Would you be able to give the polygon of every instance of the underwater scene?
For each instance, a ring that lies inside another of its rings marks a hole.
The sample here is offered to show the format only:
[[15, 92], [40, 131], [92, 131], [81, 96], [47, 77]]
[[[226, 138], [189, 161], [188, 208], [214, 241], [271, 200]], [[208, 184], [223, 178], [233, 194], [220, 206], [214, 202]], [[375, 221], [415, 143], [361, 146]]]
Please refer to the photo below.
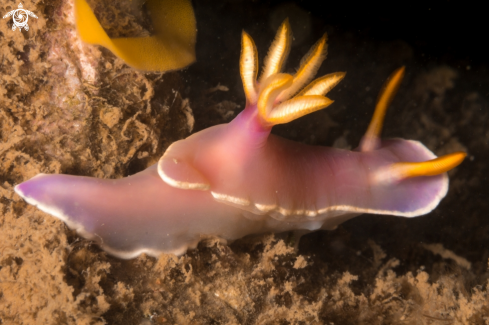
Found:
[[489, 106], [488, 51], [483, 49], [484, 12], [447, 2], [442, 6], [415, 4], [401, 10], [369, 4], [329, 3], [316, 1], [182, 0], [25, 0], [0, 0], [0, 149], [0, 324], [416, 324], [489, 324], [489, 257], [488, 184]]

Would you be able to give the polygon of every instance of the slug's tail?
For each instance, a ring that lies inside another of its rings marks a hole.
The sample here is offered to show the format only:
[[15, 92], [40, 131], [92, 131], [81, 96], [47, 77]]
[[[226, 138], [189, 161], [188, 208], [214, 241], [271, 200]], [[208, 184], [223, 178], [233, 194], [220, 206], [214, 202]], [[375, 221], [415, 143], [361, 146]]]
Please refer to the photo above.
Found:
[[[454, 168], [460, 164], [467, 155], [463, 152], [455, 152], [431, 160], [419, 162], [401, 162], [395, 163], [389, 166], [379, 174], [381, 179], [388, 179], [393, 181], [397, 181], [409, 178], [423, 176], [433, 176], [442, 174]], [[382, 145], [380, 137], [387, 109], [398, 89], [405, 73], [405, 67], [401, 67], [394, 71], [387, 80], [382, 89], [379, 95], [373, 117], [364, 136], [361, 141], [358, 150], [363, 152], [372, 151], [380, 148]]]
[[269, 126], [287, 123], [298, 118], [331, 105], [334, 101], [324, 96], [345, 77], [345, 72], [332, 73], [315, 80], [305, 87], [313, 78], [327, 54], [327, 35], [325, 34], [311, 49], [304, 57], [297, 72], [293, 75], [280, 72], [290, 50], [291, 33], [288, 18], [281, 25], [267, 55], [261, 77], [257, 82], [258, 57], [255, 45], [252, 39], [246, 32], [242, 32], [242, 49], [240, 61], [240, 70], [248, 106], [256, 105], [262, 124]]
[[147, 5], [153, 19], [154, 35], [147, 37], [131, 37], [110, 39], [85, 0], [75, 0], [75, 13], [78, 32], [83, 41], [92, 44], [97, 44], [105, 47], [127, 63], [128, 65], [137, 69], [149, 71], [165, 71], [183, 68], [195, 61], [196, 23], [192, 6], [190, 0], [148, 0]]

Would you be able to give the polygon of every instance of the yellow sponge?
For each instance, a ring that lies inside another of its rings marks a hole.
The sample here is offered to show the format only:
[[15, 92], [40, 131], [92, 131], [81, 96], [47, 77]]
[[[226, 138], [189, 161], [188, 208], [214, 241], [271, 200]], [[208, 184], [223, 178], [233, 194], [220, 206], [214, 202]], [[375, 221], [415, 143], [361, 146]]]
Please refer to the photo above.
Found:
[[78, 33], [83, 41], [92, 44], [97, 44], [107, 48], [133, 68], [149, 71], [163, 71], [179, 69], [184, 67], [195, 61], [196, 25], [195, 17], [190, 0], [148, 0], [147, 4], [153, 23], [154, 35], [146, 37], [140, 37], [110, 38], [104, 30], [85, 0], [75, 0], [75, 14]]

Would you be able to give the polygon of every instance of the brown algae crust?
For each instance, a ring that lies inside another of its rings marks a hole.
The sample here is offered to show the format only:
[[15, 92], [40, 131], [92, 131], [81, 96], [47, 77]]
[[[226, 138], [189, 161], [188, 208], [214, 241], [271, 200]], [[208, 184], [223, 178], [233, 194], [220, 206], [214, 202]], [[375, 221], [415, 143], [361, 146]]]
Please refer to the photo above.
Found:
[[[303, 237], [298, 251], [293, 248], [297, 238], [289, 234], [257, 236], [240, 240], [228, 246], [218, 240], [206, 240], [182, 257], [163, 255], [157, 260], [144, 255], [129, 261], [112, 258], [90, 242], [79, 237], [58, 220], [23, 202], [13, 191], [13, 186], [41, 173], [63, 173], [106, 178], [119, 178], [139, 171], [154, 163], [171, 143], [189, 135], [194, 127], [194, 112], [196, 128], [228, 121], [238, 111], [242, 98], [233, 97], [233, 88], [218, 84], [196, 91], [198, 100], [188, 101], [182, 73], [146, 74], [131, 69], [105, 49], [80, 43], [76, 37], [71, 0], [45, 1], [25, 0], [22, 4], [40, 18], [29, 20], [30, 31], [12, 32], [10, 23], [0, 24], [0, 273], [0, 324], [487, 324], [489, 312], [486, 261], [478, 261], [479, 268], [456, 252], [438, 243], [418, 244], [399, 238], [398, 250], [370, 239], [357, 243], [350, 226], [340, 226], [337, 231], [316, 233]], [[387, 123], [387, 133], [422, 140], [438, 154], [459, 150], [473, 151], [474, 146], [483, 144], [487, 135], [478, 122], [485, 117], [480, 115], [481, 95], [474, 91], [464, 96], [462, 119], [444, 114], [447, 93], [454, 88], [458, 73], [450, 67], [439, 66], [414, 74], [407, 92], [398, 100], [409, 104], [396, 107], [404, 122]], [[336, 114], [321, 112], [296, 124], [292, 133], [284, 127], [275, 131], [313, 144], [327, 139], [326, 132], [337, 134], [336, 139], [347, 147], [359, 139], [355, 131], [338, 132], [339, 125], [347, 125], [342, 102], [351, 106], [346, 96], [339, 92], [332, 94], [339, 106]], [[117, 2], [111, 6], [106, 3], [96, 13], [112, 36], [146, 35], [145, 14], [128, 17], [118, 13], [130, 9]], [[479, 185], [479, 178], [457, 171], [451, 172], [452, 182], [448, 200], [458, 195], [462, 200], [461, 188]], [[471, 126], [474, 140], [468, 144], [454, 135], [463, 126]], [[1, 14], [17, 8], [17, 3], [4, 1], [0, 5]], [[486, 168], [482, 160], [475, 160], [472, 168], [475, 176]], [[381, 219], [392, 225], [405, 225], [405, 219]], [[132, 35], [124, 35], [119, 26], [127, 26]], [[372, 105], [373, 99], [366, 92], [366, 105]], [[375, 74], [388, 75], [389, 66]], [[234, 56], [226, 64], [238, 66]], [[411, 97], [421, 106], [412, 108]], [[370, 80], [367, 75], [356, 79]]]
[[[85, 45], [77, 40], [71, 1], [24, 1], [23, 6], [36, 14], [40, 18], [29, 20], [30, 28], [28, 32], [11, 31], [11, 23], [0, 23], [0, 77], [0, 210], [0, 324], [50, 324], [54, 323], [87, 324], [106, 323], [101, 317], [112, 306], [99, 283], [110, 272], [110, 264], [102, 259], [103, 253], [86, 253], [75, 250], [79, 240], [59, 221], [25, 204], [13, 191], [13, 186], [40, 173], [64, 173], [86, 175], [103, 178], [116, 178], [125, 176], [134, 169], [139, 170], [155, 162], [169, 144], [189, 134], [193, 126], [193, 117], [189, 102], [180, 95], [181, 79], [176, 73], [144, 74], [129, 68], [107, 51], [99, 47]], [[2, 3], [0, 7], [2, 14], [18, 7], [12, 3]]]

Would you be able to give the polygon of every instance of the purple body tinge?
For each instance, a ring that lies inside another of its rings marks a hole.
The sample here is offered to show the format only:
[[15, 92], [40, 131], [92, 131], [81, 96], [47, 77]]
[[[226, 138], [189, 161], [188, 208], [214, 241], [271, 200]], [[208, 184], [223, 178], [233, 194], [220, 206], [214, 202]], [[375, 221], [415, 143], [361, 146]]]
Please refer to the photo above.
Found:
[[364, 152], [301, 144], [270, 134], [270, 129], [261, 128], [256, 124], [257, 117], [251, 113], [257, 108], [249, 107], [229, 123], [212, 127], [173, 144], [167, 151], [160, 161], [160, 175], [175, 179], [179, 176], [168, 167], [172, 161], [178, 161], [181, 166], [198, 171], [200, 176], [207, 180], [212, 195], [220, 202], [257, 214], [266, 214], [278, 220], [292, 219], [305, 221], [314, 218], [335, 218], [344, 213], [368, 213], [385, 214], [409, 217], [425, 214], [432, 210], [445, 195], [448, 188], [448, 177], [444, 174], [435, 176], [378, 182], [377, 175], [393, 164], [404, 161], [421, 162], [437, 158], [434, 154], [419, 142], [401, 139], [383, 140], [377, 150]]
[[230, 241], [251, 234], [272, 231], [284, 231], [300, 228], [319, 228], [314, 224], [297, 225], [293, 222], [281, 222], [268, 218], [250, 218], [243, 216], [247, 212], [216, 202], [208, 192], [198, 191], [189, 191], [173, 188], [160, 179], [155, 165], [139, 173], [123, 179], [111, 180], [65, 175], [52, 175], [40, 174], [28, 181], [16, 186], [15, 191], [29, 203], [46, 212], [66, 222], [69, 227], [85, 237], [94, 240], [110, 253], [122, 258], [131, 258], [143, 253], [155, 256], [165, 253], [183, 254], [188, 248], [195, 247], [199, 241], [207, 237], [219, 237]]
[[290, 47], [291, 35], [287, 19], [281, 26], [272, 45], [261, 77], [257, 80], [258, 56], [254, 43], [250, 36], [243, 31], [240, 70], [247, 102], [245, 109], [230, 123], [213, 126], [174, 143], [169, 147], [156, 165], [127, 178], [111, 180], [61, 175], [40, 175], [15, 187], [15, 191], [29, 203], [62, 220], [85, 237], [95, 240], [107, 251], [122, 258], [131, 258], [144, 252], [154, 256], [164, 253], [181, 254], [204, 238], [213, 236], [232, 241], [246, 235], [274, 231], [332, 229], [342, 222], [363, 213], [371, 213], [410, 217], [426, 214], [435, 208], [448, 191], [448, 178], [446, 172], [462, 162], [466, 153], [455, 153], [439, 158], [419, 142], [401, 139], [381, 140], [380, 134], [386, 110], [402, 79], [404, 68], [398, 69], [391, 75], [379, 97], [373, 118], [358, 149], [351, 151], [299, 143], [270, 134], [273, 125], [286, 123], [331, 105], [333, 101], [325, 96], [346, 74], [342, 72], [333, 73], [311, 81], [327, 53], [326, 34], [321, 38], [305, 56], [295, 76], [280, 72]]
[[446, 174], [393, 181], [381, 174], [387, 166], [400, 161], [424, 161], [436, 156], [418, 142], [399, 139], [382, 141], [381, 147], [375, 151], [361, 152], [301, 144], [269, 134], [269, 130], [259, 129], [250, 119], [257, 118], [245, 110], [233, 123], [214, 126], [175, 143], [167, 150], [159, 165], [160, 170], [165, 157], [169, 167], [175, 165], [183, 183], [196, 178], [200, 182], [208, 182], [208, 186], [197, 189], [182, 189], [167, 183], [155, 165], [135, 175], [122, 179], [110, 180], [64, 175], [39, 175], [28, 181], [16, 186], [15, 191], [29, 203], [64, 221], [84, 237], [95, 240], [108, 252], [122, 258], [131, 258], [143, 253], [156, 256], [162, 253], [182, 254], [204, 238], [214, 236], [227, 240], [234, 240], [247, 235], [273, 231], [332, 229], [346, 220], [363, 213], [387, 214], [409, 217], [429, 213], [447, 193], [448, 181]]

